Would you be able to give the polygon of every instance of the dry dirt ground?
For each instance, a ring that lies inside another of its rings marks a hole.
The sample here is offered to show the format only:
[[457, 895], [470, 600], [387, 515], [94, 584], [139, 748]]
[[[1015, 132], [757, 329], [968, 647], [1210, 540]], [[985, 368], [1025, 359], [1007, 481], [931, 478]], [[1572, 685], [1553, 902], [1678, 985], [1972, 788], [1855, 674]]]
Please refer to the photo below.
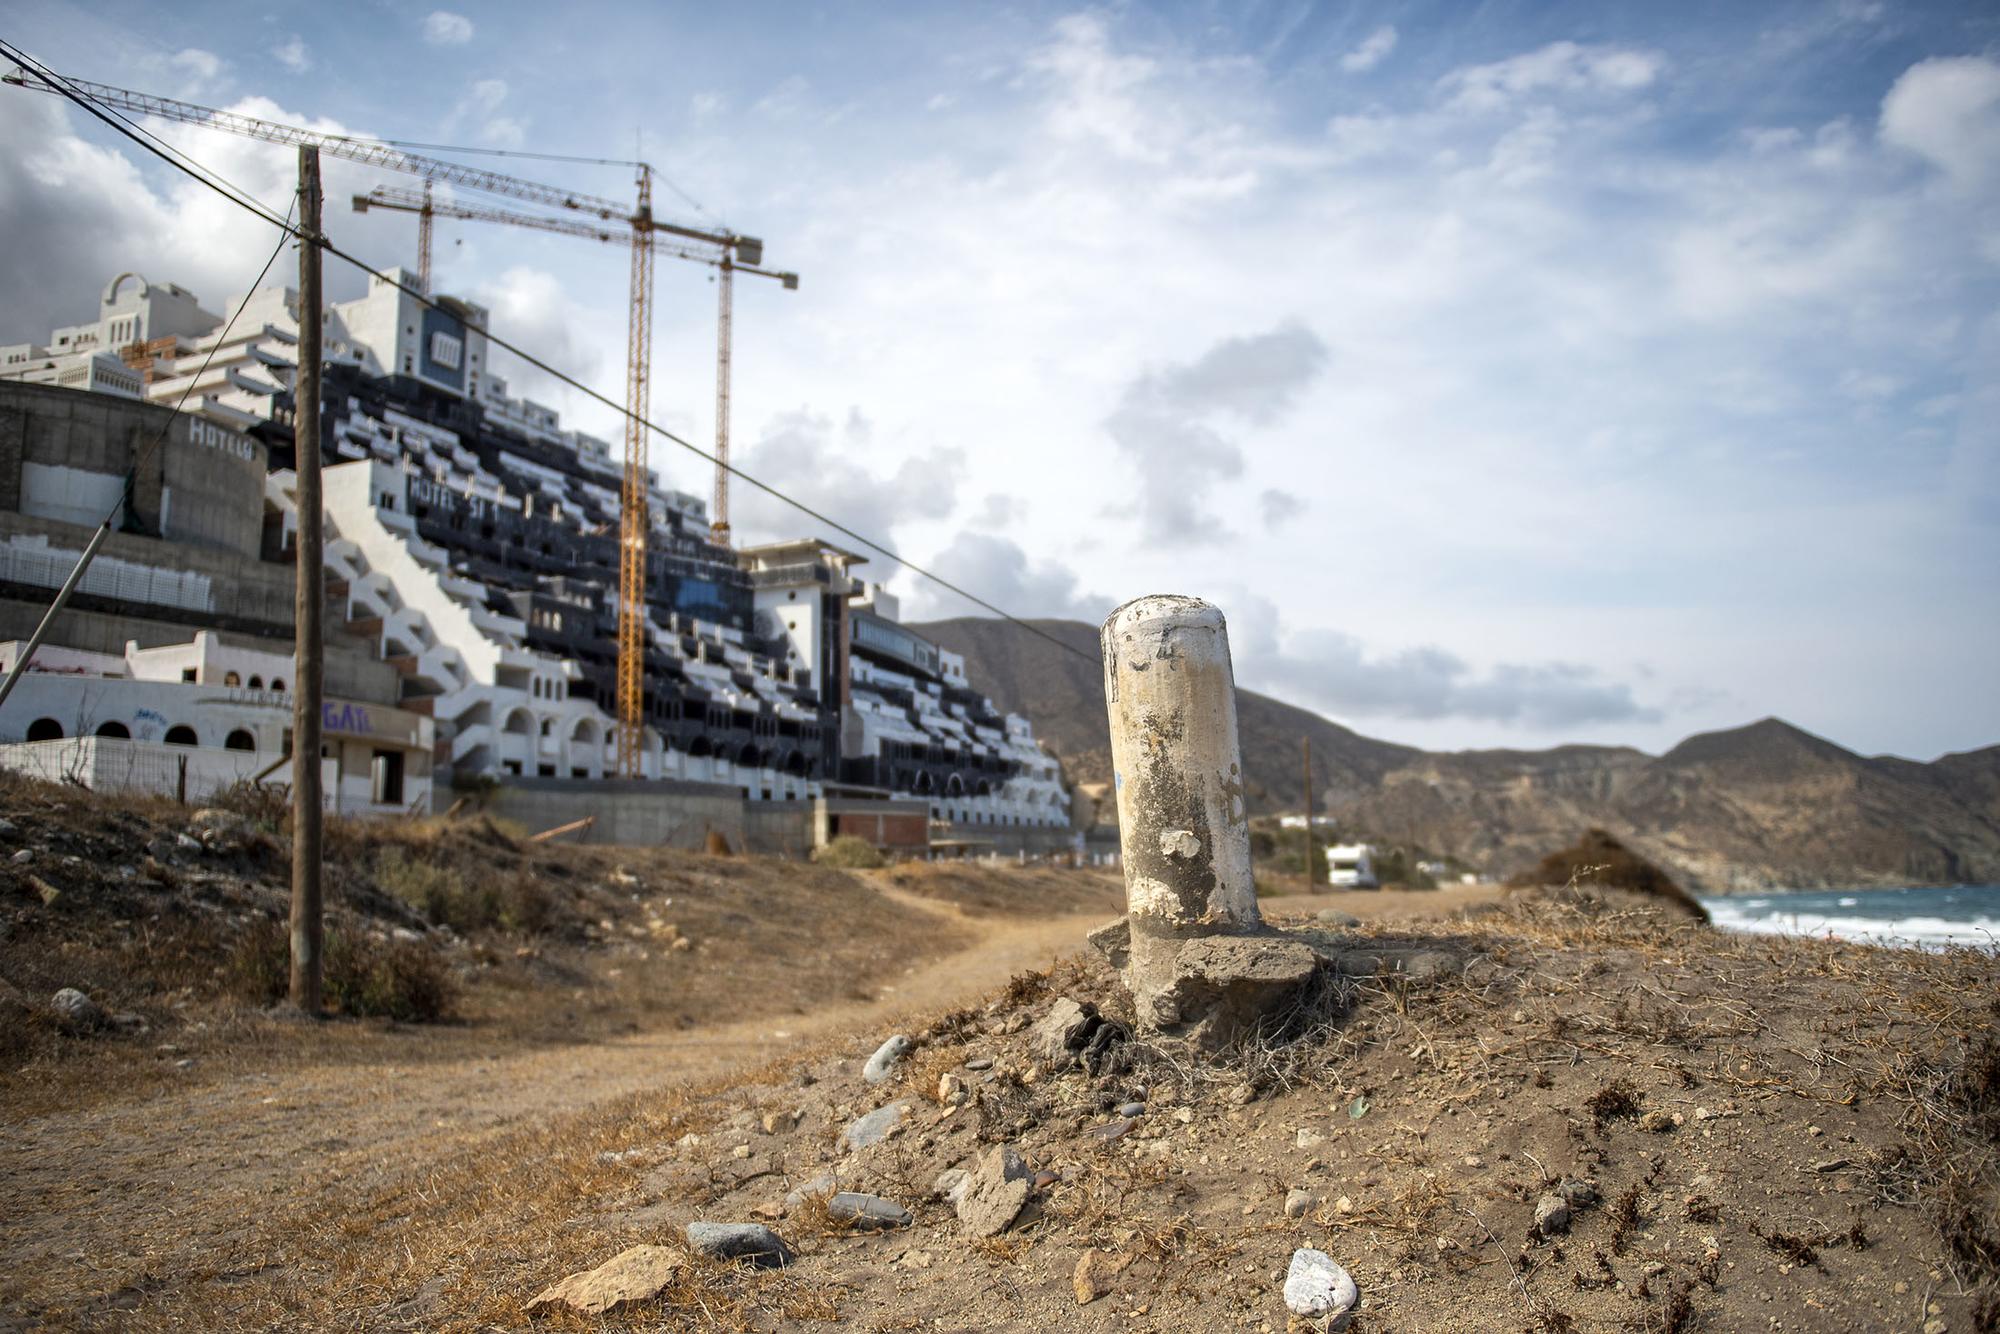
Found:
[[[1343, 895], [1266, 901], [1273, 919], [1301, 923], [1326, 906], [1370, 919], [1341, 933], [1350, 969], [1277, 1031], [1218, 1060], [1126, 1041], [1095, 1074], [1038, 1063], [1033, 1030], [1061, 995], [1121, 1012], [1116, 977], [1086, 956], [1053, 967], [1120, 898], [1104, 876], [956, 867], [854, 875], [740, 859], [526, 848], [504, 835], [421, 835], [482, 874], [556, 878], [577, 913], [544, 921], [542, 935], [427, 932], [459, 978], [459, 1020], [443, 1026], [287, 1022], [216, 993], [171, 904], [213, 902], [200, 919], [255, 921], [272, 889], [254, 849], [168, 857], [175, 884], [131, 890], [86, 847], [54, 903], [9, 869], [0, 974], [25, 996], [75, 973], [148, 1022], [146, 1034], [32, 1035], [0, 1090], [0, 1329], [519, 1330], [540, 1329], [1185, 1330], [1285, 1328], [1281, 1273], [1295, 1246], [1325, 1248], [1360, 1282], [1354, 1330], [1979, 1330], [1999, 1324], [1995, 1146], [2000, 1143], [1999, 963], [1977, 951], [1929, 955], [1729, 936], [1598, 895]], [[526, 1309], [541, 1288], [641, 1242], [679, 1248], [686, 1222], [767, 1220], [799, 1250], [794, 1265], [766, 1272], [688, 1258], [666, 1292], [596, 1318]], [[937, 1176], [1006, 1144], [1042, 1175], [1021, 1217], [1000, 1237], [972, 1240], [933, 1189]], [[850, 1234], [792, 1191], [824, 1173], [912, 1210], [909, 1230]], [[73, 840], [103, 832], [55, 797], [0, 790], [1, 803], [51, 884], [63, 853], [22, 814]], [[1589, 1179], [1599, 1198], [1564, 1233], [1532, 1234], [1535, 1203], [1563, 1178]], [[150, 979], [114, 945], [110, 924], [180, 942], [177, 967]], [[900, 1130], [856, 1153], [837, 1141], [851, 1119], [894, 1101], [907, 1106]], [[888, 1083], [864, 1083], [861, 1061], [894, 1030], [916, 1040]], [[1080, 1306], [1071, 1274], [1091, 1249], [1116, 1273], [1105, 1296]], [[348, 904], [366, 903], [373, 845], [345, 847]], [[947, 1072], [969, 1091], [956, 1108], [935, 1098]], [[136, 810], [119, 816], [165, 828], [174, 813]]]

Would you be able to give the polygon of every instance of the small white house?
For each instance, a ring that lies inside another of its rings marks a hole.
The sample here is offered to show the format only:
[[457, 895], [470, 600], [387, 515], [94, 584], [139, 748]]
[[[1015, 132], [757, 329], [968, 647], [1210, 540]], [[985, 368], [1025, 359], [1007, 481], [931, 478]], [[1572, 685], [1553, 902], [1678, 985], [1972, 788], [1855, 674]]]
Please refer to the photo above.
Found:
[[1373, 863], [1373, 847], [1367, 844], [1331, 845], [1325, 851], [1328, 868], [1328, 885], [1339, 888], [1373, 889], [1380, 887]]

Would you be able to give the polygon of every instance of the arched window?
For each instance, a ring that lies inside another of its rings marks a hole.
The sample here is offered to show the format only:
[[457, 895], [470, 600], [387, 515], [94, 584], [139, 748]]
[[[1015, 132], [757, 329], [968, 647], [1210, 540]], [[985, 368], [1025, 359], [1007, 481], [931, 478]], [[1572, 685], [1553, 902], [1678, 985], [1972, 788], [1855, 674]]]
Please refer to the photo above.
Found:
[[114, 721], [107, 721], [97, 728], [95, 734], [100, 737], [123, 739], [130, 739], [130, 732], [125, 724]]
[[194, 729], [186, 725], [175, 725], [166, 732], [163, 739], [166, 744], [193, 746], [198, 745], [198, 738]]
[[249, 679], [248, 684], [249, 688], [260, 691], [263, 687], [263, 682], [260, 675], [253, 674]]
[[225, 748], [236, 751], [254, 751], [256, 747], [254, 735], [247, 729], [239, 728], [231, 731], [225, 742]]
[[36, 720], [27, 728], [26, 738], [29, 742], [61, 739], [64, 735], [61, 724], [52, 718], [43, 717]]
[[281, 678], [273, 678], [270, 685], [271, 690], [282, 693], [286, 690], [285, 681]]
[[241, 678], [238, 672], [232, 670], [226, 673], [224, 679], [224, 685], [227, 687], [236, 687], [241, 685]]

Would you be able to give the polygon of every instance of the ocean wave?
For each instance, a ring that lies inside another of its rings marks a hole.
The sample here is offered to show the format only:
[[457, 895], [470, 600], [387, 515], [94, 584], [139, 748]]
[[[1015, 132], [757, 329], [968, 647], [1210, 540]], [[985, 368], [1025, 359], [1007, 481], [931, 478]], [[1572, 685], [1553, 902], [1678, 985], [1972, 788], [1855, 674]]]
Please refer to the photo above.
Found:
[[1878, 918], [1826, 914], [1817, 912], [1751, 912], [1754, 901], [1737, 905], [1712, 901], [1707, 905], [1715, 926], [1733, 932], [1775, 934], [1819, 937], [1830, 936], [1863, 943], [1900, 944], [1935, 947], [1953, 944], [1983, 946], [2000, 942], [2000, 919], [1982, 916], [1969, 919], [1950, 919], [1933, 916]]

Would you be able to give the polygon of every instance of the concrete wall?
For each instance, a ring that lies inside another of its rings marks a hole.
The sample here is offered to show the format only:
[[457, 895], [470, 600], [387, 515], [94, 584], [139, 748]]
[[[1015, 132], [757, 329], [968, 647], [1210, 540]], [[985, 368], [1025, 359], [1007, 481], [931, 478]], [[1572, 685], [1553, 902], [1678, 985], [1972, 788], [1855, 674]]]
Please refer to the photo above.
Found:
[[1077, 850], [1081, 845], [1081, 831], [1065, 827], [1002, 826], [954, 823], [948, 831], [936, 834], [939, 839], [963, 840], [973, 845], [966, 855], [981, 856], [989, 853], [1013, 859], [1024, 852], [1031, 858]]
[[[712, 830], [726, 836], [732, 848], [767, 855], [806, 856], [811, 848], [811, 803], [748, 803], [736, 789], [719, 785], [661, 780], [575, 780], [511, 777], [483, 804], [483, 809], [537, 832], [595, 815], [594, 827], [564, 840], [604, 845], [669, 846], [700, 851]], [[440, 788], [433, 803], [441, 809], [449, 806], [456, 794]]]

